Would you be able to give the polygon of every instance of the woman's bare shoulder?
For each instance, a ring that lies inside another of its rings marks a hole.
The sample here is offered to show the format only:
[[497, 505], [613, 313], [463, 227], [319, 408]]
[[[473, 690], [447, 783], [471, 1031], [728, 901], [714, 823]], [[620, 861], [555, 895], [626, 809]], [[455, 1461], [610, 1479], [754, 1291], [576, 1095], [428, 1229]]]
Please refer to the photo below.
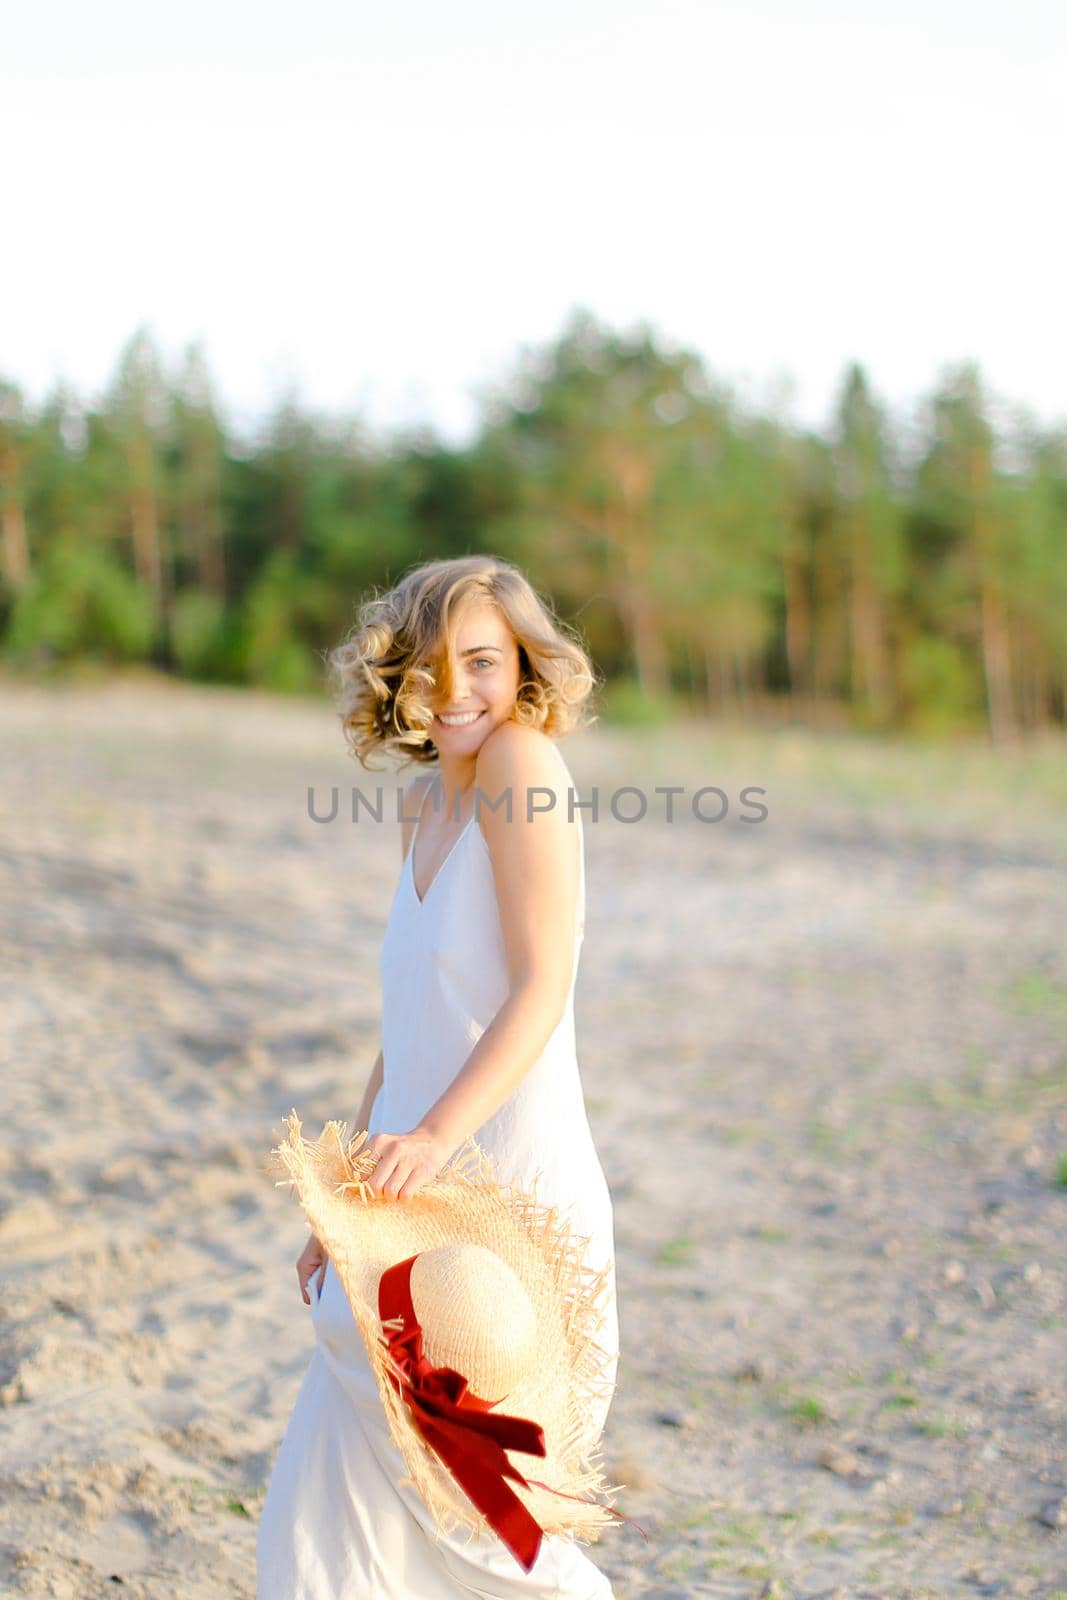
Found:
[[476, 759], [476, 782], [483, 792], [494, 801], [509, 787], [516, 816], [526, 814], [526, 793], [527, 789], [550, 790], [556, 797], [556, 805], [565, 815], [568, 791], [572, 784], [571, 775], [555, 740], [539, 729], [507, 721], [493, 730], [483, 742]]

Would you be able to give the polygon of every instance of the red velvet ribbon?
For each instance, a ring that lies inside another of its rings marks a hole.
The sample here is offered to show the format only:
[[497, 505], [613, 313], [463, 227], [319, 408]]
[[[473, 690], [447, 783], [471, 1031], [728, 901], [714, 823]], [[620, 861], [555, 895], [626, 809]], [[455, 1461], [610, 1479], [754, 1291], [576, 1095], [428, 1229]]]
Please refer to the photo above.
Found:
[[[402, 1327], [385, 1331], [387, 1351], [395, 1369], [389, 1375], [411, 1411], [419, 1431], [528, 1573], [539, 1553], [543, 1529], [504, 1479], [558, 1494], [564, 1493], [525, 1477], [507, 1460], [506, 1448], [544, 1457], [547, 1453], [542, 1426], [528, 1419], [490, 1411], [495, 1403], [472, 1394], [465, 1376], [448, 1367], [435, 1367], [422, 1351], [422, 1329], [416, 1318], [409, 1284], [415, 1254], [383, 1271], [379, 1286], [379, 1311], [383, 1323], [402, 1317]], [[626, 1522], [620, 1513], [605, 1507], [614, 1516]]]

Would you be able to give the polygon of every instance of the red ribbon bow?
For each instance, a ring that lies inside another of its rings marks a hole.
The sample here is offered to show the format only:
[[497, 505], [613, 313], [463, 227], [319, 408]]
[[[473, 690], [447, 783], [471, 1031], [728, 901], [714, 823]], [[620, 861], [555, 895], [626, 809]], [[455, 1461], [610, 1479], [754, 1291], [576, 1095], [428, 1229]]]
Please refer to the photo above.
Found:
[[[422, 1351], [422, 1329], [416, 1318], [410, 1290], [410, 1276], [416, 1254], [382, 1272], [379, 1287], [379, 1309], [382, 1323], [402, 1318], [402, 1327], [386, 1331], [387, 1352], [395, 1369], [389, 1375], [411, 1411], [419, 1431], [528, 1573], [539, 1553], [543, 1529], [504, 1479], [562, 1494], [535, 1480], [528, 1481], [506, 1458], [505, 1448], [544, 1457], [547, 1453], [543, 1428], [529, 1419], [490, 1412], [495, 1402], [473, 1395], [464, 1376], [450, 1367], [435, 1367]], [[619, 1512], [604, 1508], [623, 1521]]]
[[448, 1367], [434, 1367], [422, 1351], [422, 1329], [416, 1318], [409, 1287], [415, 1255], [383, 1271], [379, 1287], [379, 1310], [383, 1322], [402, 1317], [403, 1327], [387, 1333], [387, 1352], [398, 1370], [390, 1375], [412, 1413], [420, 1431], [476, 1506], [481, 1510], [527, 1572], [537, 1558], [543, 1529], [503, 1479], [509, 1478], [528, 1487], [526, 1478], [506, 1459], [505, 1447], [544, 1457], [547, 1453], [542, 1427], [527, 1419], [489, 1412], [492, 1403], [471, 1393], [465, 1376]]

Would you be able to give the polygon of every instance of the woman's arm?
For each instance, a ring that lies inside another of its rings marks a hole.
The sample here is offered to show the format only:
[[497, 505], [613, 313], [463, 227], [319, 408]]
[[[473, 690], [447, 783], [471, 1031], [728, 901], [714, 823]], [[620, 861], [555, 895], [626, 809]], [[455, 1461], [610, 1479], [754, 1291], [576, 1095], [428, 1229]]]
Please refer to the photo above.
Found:
[[[477, 757], [476, 786], [492, 802], [511, 788], [512, 820], [503, 806], [495, 813], [484, 806], [485, 833], [492, 861], [509, 975], [509, 995], [453, 1080], [415, 1129], [451, 1152], [479, 1129], [507, 1100], [540, 1055], [564, 1013], [573, 971], [574, 937], [579, 888], [578, 824], [569, 820], [567, 773], [550, 739], [540, 731], [505, 722], [487, 738]], [[556, 796], [554, 808], [526, 820], [527, 789], [539, 790], [532, 803], [545, 805], [548, 790]]]

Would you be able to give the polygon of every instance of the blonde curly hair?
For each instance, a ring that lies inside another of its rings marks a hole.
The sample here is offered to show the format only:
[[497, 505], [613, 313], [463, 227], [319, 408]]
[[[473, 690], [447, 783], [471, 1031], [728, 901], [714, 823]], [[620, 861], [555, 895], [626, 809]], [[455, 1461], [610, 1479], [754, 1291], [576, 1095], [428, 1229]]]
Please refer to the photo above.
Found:
[[511, 716], [518, 723], [536, 727], [558, 739], [599, 720], [584, 708], [601, 681], [575, 631], [560, 621], [517, 566], [493, 556], [478, 554], [420, 564], [385, 592], [377, 592], [360, 604], [356, 623], [346, 640], [327, 654], [327, 674], [350, 751], [367, 770], [374, 770], [368, 757], [379, 752], [400, 757], [402, 761], [433, 765], [439, 756], [428, 732], [442, 689], [450, 689], [456, 632], [469, 607], [480, 603], [494, 606], [509, 626], [519, 650], [520, 682]]

